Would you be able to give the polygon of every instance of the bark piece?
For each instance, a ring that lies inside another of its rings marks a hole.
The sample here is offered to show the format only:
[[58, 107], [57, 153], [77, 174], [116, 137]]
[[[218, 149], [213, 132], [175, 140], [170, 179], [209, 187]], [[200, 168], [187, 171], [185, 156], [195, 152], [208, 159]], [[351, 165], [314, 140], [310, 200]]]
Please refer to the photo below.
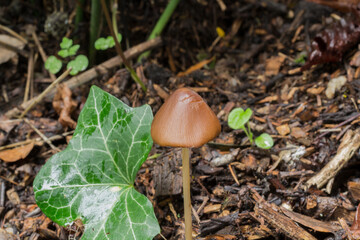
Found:
[[285, 209], [286, 208], [281, 208], [282, 212], [287, 216], [291, 218], [292, 220], [297, 222], [316, 231], [321, 232], [335, 232], [341, 230], [342, 228], [341, 226], [336, 224], [332, 224], [327, 222], [320, 221], [311, 217]]
[[158, 165], [154, 166], [154, 170], [153, 177], [154, 181], [155, 195], [158, 196], [163, 196], [176, 195], [181, 193], [182, 191], [182, 180], [181, 173], [176, 167], [176, 162], [173, 157], [171, 158], [164, 158], [164, 159], [161, 165]]
[[255, 190], [251, 189], [253, 198], [256, 202], [255, 209], [254, 207], [255, 214], [259, 216], [265, 220], [269, 224], [274, 228], [285, 234], [288, 237], [292, 239], [299, 239], [316, 240], [316, 238], [299, 226], [292, 220], [286, 216], [282, 214], [280, 208], [275, 205], [272, 205], [265, 201]]
[[336, 175], [346, 164], [349, 161], [360, 146], [360, 127], [354, 131], [348, 130], [345, 134], [335, 156], [321, 169], [321, 171], [311, 178], [306, 182], [305, 186], [309, 187], [315, 185], [319, 188], [323, 187], [329, 180], [336, 176]]

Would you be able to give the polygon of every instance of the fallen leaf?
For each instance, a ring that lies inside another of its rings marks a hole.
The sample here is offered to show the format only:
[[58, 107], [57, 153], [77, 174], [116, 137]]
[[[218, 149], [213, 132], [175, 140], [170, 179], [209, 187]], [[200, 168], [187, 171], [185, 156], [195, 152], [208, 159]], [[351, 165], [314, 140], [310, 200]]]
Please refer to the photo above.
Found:
[[25, 145], [11, 149], [0, 151], [0, 159], [6, 162], [13, 162], [26, 158], [29, 153], [30, 153], [34, 146], [34, 142], [30, 142], [32, 143]]
[[310, 67], [314, 65], [319, 64], [334, 62], [338, 62], [342, 60], [344, 54], [358, 43], [360, 38], [360, 28], [354, 19], [348, 20], [342, 18], [337, 24], [331, 27], [326, 29], [320, 33], [316, 35], [311, 44], [311, 50], [309, 54], [308, 58], [306, 62], [301, 69], [302, 71], [310, 69]]
[[[9, 35], [0, 34], [0, 41], [17, 48], [19, 49], [23, 49], [25, 45], [25, 44], [16, 38], [8, 36]], [[4, 63], [8, 61], [12, 58], [18, 55], [17, 54], [17, 53], [13, 51], [7, 49], [1, 46], [0, 47], [0, 64]]]
[[75, 129], [76, 127], [76, 122], [72, 119], [71, 118], [71, 114], [76, 108], [77, 104], [71, 97], [72, 94], [70, 89], [66, 84], [62, 84], [58, 86], [58, 87], [52, 103], [55, 110], [58, 113], [59, 117], [59, 121], [64, 128], [70, 127], [71, 129]]
[[348, 185], [348, 189], [354, 199], [358, 201], [360, 200], [360, 182], [355, 182], [351, 181], [346, 185]]

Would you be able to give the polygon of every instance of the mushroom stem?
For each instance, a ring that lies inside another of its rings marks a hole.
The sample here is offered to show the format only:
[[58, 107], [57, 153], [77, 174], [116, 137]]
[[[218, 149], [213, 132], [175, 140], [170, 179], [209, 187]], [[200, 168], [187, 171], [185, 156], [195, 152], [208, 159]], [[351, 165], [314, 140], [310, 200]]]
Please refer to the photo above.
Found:
[[185, 229], [185, 239], [187, 240], [191, 240], [192, 238], [192, 222], [191, 207], [190, 186], [190, 157], [189, 148], [182, 148], [182, 166], [183, 164], [182, 171], [183, 185], [184, 205]]

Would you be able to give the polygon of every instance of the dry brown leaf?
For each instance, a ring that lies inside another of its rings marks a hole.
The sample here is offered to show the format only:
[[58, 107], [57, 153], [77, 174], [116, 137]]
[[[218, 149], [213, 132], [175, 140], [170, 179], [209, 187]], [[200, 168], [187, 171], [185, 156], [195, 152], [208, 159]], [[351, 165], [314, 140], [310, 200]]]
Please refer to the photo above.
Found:
[[213, 61], [214, 59], [214, 57], [211, 58], [206, 60], [204, 60], [194, 65], [189, 68], [184, 72], [179, 72], [177, 75], [177, 77], [181, 77], [189, 74], [195, 71], [200, 69], [207, 64]]
[[71, 114], [76, 108], [77, 104], [71, 97], [72, 94], [70, 89], [66, 84], [62, 84], [58, 86], [57, 91], [54, 97], [53, 102], [53, 106], [56, 112], [58, 113], [59, 117], [59, 121], [64, 128], [70, 127], [71, 129], [75, 129], [76, 127], [76, 122], [72, 119], [71, 118]]
[[[9, 35], [0, 34], [0, 41], [17, 48], [19, 49], [23, 49], [25, 45], [24, 43], [17, 39], [13, 37], [7, 36]], [[17, 55], [17, 53], [0, 46], [0, 64], [6, 62]]]
[[269, 59], [266, 60], [265, 73], [266, 76], [270, 76], [277, 75], [279, 72], [280, 68], [286, 57], [282, 55], [278, 56], [274, 56]]
[[26, 158], [29, 153], [30, 153], [34, 146], [34, 142], [30, 142], [32, 143], [25, 145], [11, 149], [0, 151], [0, 159], [6, 162], [13, 162]]

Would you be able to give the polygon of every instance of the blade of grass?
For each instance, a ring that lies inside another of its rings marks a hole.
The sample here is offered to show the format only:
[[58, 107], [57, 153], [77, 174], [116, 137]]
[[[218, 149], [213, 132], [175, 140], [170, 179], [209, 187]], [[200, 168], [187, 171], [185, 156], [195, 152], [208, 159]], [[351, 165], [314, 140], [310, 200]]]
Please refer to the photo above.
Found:
[[[177, 6], [180, 0], [170, 0], [170, 1], [159, 19], [156, 24], [153, 30], [148, 38], [148, 40], [150, 40], [160, 35], [161, 35], [162, 32], [173, 13]], [[151, 51], [147, 51], [139, 56], [138, 61], [139, 62], [143, 59], [141, 58], [146, 58], [149, 56], [150, 52]]]

